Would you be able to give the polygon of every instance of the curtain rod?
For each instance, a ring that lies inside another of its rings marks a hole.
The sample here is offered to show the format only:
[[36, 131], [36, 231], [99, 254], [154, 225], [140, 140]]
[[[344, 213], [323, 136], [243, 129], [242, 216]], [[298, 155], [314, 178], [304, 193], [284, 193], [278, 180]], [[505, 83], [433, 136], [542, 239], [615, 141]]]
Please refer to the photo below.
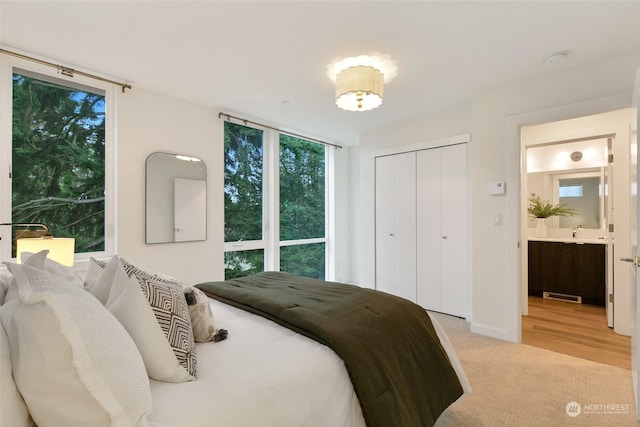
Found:
[[0, 48], [0, 52], [9, 55], [34, 62], [43, 65], [49, 66], [57, 69], [60, 74], [69, 77], [74, 77], [75, 74], [87, 77], [121, 86], [123, 94], [126, 89], [132, 89], [131, 84], [116, 81], [85, 72], [77, 70], [33, 57]]
[[287, 131], [282, 130], [278, 128], [252, 121], [247, 119], [241, 118], [225, 113], [220, 112], [218, 115], [219, 118], [226, 117], [227, 120], [235, 119], [235, 120], [243, 122], [245, 124], [251, 124], [259, 126], [273, 130], [295, 137], [307, 140], [318, 143], [324, 145], [331, 146], [339, 149], [343, 148], [342, 146], [302, 135]]

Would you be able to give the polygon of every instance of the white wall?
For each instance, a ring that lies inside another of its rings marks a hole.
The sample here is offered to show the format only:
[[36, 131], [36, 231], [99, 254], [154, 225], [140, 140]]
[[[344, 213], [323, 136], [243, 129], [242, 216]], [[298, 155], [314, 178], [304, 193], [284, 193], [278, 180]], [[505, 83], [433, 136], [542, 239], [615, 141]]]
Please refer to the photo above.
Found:
[[[134, 89], [118, 95], [117, 116], [117, 225], [117, 254], [138, 266], [151, 272], [163, 272], [187, 283], [195, 283], [224, 279], [223, 254], [223, 224], [224, 220], [223, 203], [223, 121], [217, 118], [218, 110], [201, 106], [134, 87]], [[156, 151], [178, 153], [201, 158], [207, 166], [207, 241], [155, 244], [145, 245], [145, 161], [148, 155]]]
[[[636, 53], [586, 67], [573, 69], [492, 90], [475, 96], [473, 100], [473, 109], [471, 157], [471, 185], [479, 190], [473, 192], [473, 207], [473, 291], [474, 331], [518, 341], [520, 332], [519, 328], [518, 273], [511, 270], [517, 262], [518, 252], [520, 211], [519, 162], [519, 137], [507, 139], [506, 118], [528, 112], [547, 110], [556, 107], [625, 92], [626, 103], [630, 105], [629, 94], [635, 69], [640, 63], [640, 54]], [[482, 191], [484, 183], [499, 177], [507, 177], [507, 195], [503, 198], [493, 198]], [[503, 227], [491, 227], [491, 221], [493, 214], [505, 212]], [[580, 115], [577, 107], [561, 113]], [[514, 178], [509, 172], [516, 166], [518, 173]], [[507, 209], [515, 203], [517, 210]]]
[[[618, 104], [617, 108], [630, 105], [630, 93], [636, 68], [640, 65], [640, 51], [586, 67], [570, 69], [522, 82], [509, 84], [475, 95], [470, 106], [421, 118], [391, 127], [361, 134], [359, 175], [355, 190], [359, 192], [359, 208], [353, 223], [359, 225], [356, 239], [359, 257], [357, 282], [369, 287], [374, 281], [373, 200], [373, 166], [370, 154], [372, 150], [471, 132], [472, 139], [469, 145], [469, 189], [471, 193], [471, 213], [473, 318], [472, 329], [477, 332], [501, 338], [519, 340], [519, 325], [514, 325], [516, 315], [520, 314], [518, 280], [513, 261], [518, 259], [520, 201], [519, 170], [519, 134], [513, 139], [508, 131], [508, 121], [514, 116], [622, 93], [626, 105]], [[506, 196], [490, 196], [487, 191], [487, 181], [506, 180]], [[503, 226], [493, 226], [494, 214], [503, 214]], [[573, 108], [568, 114], [580, 115], [580, 108]]]
[[375, 177], [373, 153], [383, 148], [410, 145], [470, 133], [471, 111], [467, 106], [458, 109], [440, 113], [429, 117], [417, 119], [387, 128], [365, 133], [360, 136], [360, 145], [358, 151], [358, 177], [354, 181], [353, 192], [358, 195], [358, 206], [352, 223], [356, 232], [353, 237], [357, 267], [351, 270], [358, 275], [352, 280], [364, 287], [373, 288], [375, 283], [375, 224], [374, 220], [375, 202]]
[[[151, 272], [163, 272], [187, 283], [193, 283], [224, 279], [224, 149], [223, 134], [224, 122], [216, 116], [221, 109], [202, 106], [134, 87], [131, 91], [118, 95], [117, 136], [118, 151], [117, 156], [117, 253], [131, 262]], [[148, 155], [156, 151], [184, 154], [202, 159], [207, 167], [207, 240], [196, 242], [145, 244], [145, 161]], [[336, 196], [335, 211], [335, 228], [336, 280], [349, 281], [351, 276], [349, 259], [350, 245], [350, 212], [351, 148], [336, 149], [334, 163]]]

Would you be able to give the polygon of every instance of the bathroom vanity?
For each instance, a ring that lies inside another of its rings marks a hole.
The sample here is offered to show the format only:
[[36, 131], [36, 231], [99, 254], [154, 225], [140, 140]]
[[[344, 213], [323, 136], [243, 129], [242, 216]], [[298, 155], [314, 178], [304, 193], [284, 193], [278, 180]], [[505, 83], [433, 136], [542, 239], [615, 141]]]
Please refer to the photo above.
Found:
[[[561, 299], [565, 296], [581, 298], [582, 303], [601, 306], [605, 306], [606, 296], [606, 240], [602, 239], [550, 238], [537, 238], [531, 237], [528, 241], [528, 283], [529, 295], [542, 297], [545, 292], [553, 294]], [[565, 298], [570, 301], [578, 298]]]

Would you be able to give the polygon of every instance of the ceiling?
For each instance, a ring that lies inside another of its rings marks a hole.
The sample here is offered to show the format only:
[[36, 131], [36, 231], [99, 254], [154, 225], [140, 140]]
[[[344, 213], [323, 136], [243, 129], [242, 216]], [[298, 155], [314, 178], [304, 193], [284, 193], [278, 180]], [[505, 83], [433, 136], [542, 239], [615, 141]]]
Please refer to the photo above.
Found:
[[[136, 88], [143, 88], [173, 96], [346, 145], [357, 145], [360, 132], [469, 104], [474, 94], [497, 86], [640, 51], [640, 2], [606, 1], [466, 2], [404, 1], [291, 1], [287, 2], [201, 1], [6, 1], [0, 1], [0, 43], [4, 46], [47, 57], [65, 65], [85, 69], [128, 81]], [[375, 53], [390, 55], [398, 66], [397, 76], [386, 85], [383, 106], [368, 112], [341, 111], [334, 104], [334, 87], [325, 70], [333, 59]], [[559, 52], [567, 52], [566, 61], [551, 65], [545, 63], [546, 56]]]

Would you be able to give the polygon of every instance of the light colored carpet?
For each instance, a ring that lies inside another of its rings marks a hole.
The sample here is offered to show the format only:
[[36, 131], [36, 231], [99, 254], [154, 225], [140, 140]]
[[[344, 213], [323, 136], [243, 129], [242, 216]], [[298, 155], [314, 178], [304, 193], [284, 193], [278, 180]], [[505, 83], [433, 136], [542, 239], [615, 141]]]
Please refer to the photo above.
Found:
[[[526, 345], [509, 343], [471, 333], [467, 321], [450, 316], [433, 313], [448, 334], [451, 342], [456, 351], [473, 390], [471, 394], [449, 407], [438, 419], [435, 427], [466, 426], [482, 427], [535, 426], [545, 427], [566, 426], [640, 426], [635, 417], [636, 411], [633, 399], [633, 388], [630, 371], [573, 357]], [[573, 417], [567, 415], [567, 405], [572, 402], [579, 404], [580, 413]]]

